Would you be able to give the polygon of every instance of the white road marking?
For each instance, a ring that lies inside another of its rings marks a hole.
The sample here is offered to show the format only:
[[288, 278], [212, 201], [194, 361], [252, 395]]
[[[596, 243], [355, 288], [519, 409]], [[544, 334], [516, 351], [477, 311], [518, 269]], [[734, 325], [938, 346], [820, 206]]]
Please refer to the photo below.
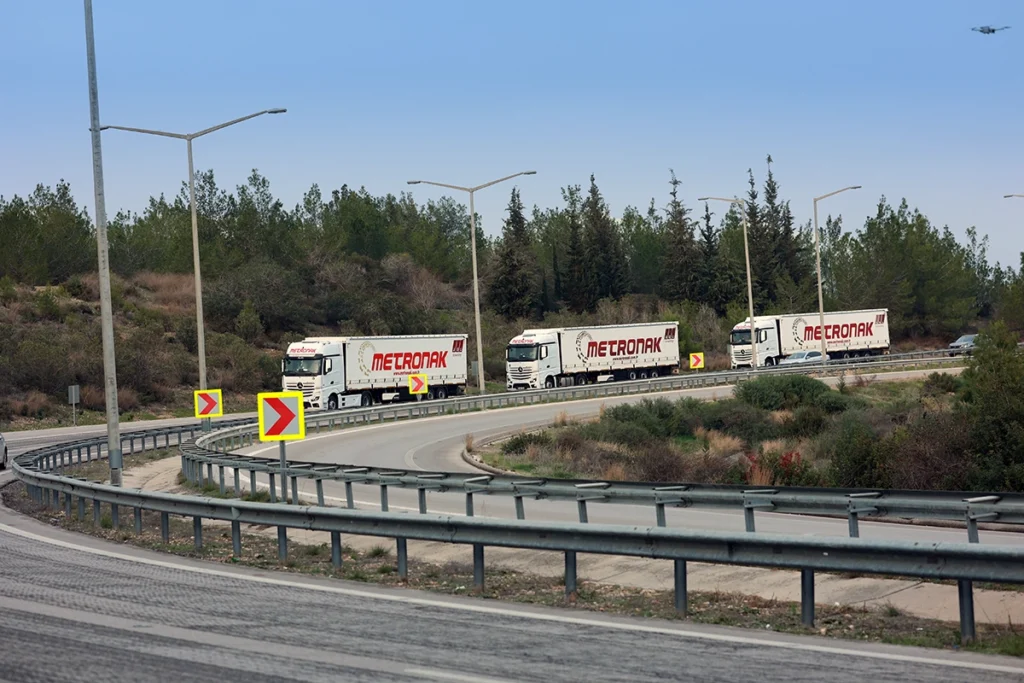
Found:
[[499, 679], [465, 675], [430, 669], [425, 669], [409, 668], [404, 671], [404, 673], [415, 676], [419, 676], [438, 680], [453, 681], [469, 683], [515, 683], [510, 679]]
[[367, 590], [328, 585], [324, 583], [307, 583], [263, 576], [254, 576], [206, 567], [199, 567], [143, 557], [139, 557], [51, 538], [0, 523], [0, 531], [38, 542], [112, 559], [233, 580], [329, 593], [370, 600], [376, 600], [450, 610], [528, 620], [543, 621], [602, 629], [762, 647], [770, 647], [796, 651], [971, 670], [1024, 675], [1024, 665], [1012, 666], [980, 662], [864, 650], [806, 643], [769, 640], [744, 636], [703, 632], [681, 627], [674, 627], [607, 621], [561, 614], [524, 611], [481, 604], [452, 602], [409, 595], [376, 593]]

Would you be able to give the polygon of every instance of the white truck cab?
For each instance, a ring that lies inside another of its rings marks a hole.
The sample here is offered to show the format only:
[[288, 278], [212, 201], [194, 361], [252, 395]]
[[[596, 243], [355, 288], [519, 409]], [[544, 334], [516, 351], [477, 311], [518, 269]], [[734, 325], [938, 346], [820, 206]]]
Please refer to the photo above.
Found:
[[290, 344], [285, 357], [282, 362], [282, 389], [286, 391], [302, 391], [304, 402], [308, 408], [335, 410], [342, 407], [358, 406], [362, 403], [360, 396], [345, 396], [345, 365], [343, 355], [344, 338], [318, 338]]
[[506, 367], [507, 389], [522, 388], [533, 389], [556, 386], [556, 377], [561, 373], [560, 347], [557, 330], [526, 330], [509, 342], [506, 351]]

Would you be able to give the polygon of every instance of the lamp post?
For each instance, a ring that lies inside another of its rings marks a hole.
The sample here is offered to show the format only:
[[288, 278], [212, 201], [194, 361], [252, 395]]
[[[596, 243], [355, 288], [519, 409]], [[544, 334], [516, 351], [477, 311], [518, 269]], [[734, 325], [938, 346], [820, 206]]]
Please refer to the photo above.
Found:
[[[184, 134], [155, 130], [109, 125], [102, 126], [99, 130], [112, 129], [186, 140], [187, 144], [189, 175], [189, 185], [195, 285], [196, 294], [197, 348], [199, 359], [199, 374], [200, 390], [207, 390], [207, 381], [204, 322], [197, 217], [195, 191], [192, 140], [222, 129], [265, 114], [278, 114], [287, 112], [283, 107], [256, 112], [194, 133]], [[203, 425], [209, 425], [206, 420]]]
[[748, 226], [745, 200], [737, 198], [703, 197], [697, 201], [706, 201], [713, 200], [726, 202], [739, 206], [743, 230], [748, 294], [748, 302], [751, 333], [751, 341], [752, 369], [756, 371], [758, 362], [757, 345], [757, 332], [755, 323], [752, 293], [752, 283], [748, 239]]
[[90, 126], [92, 147], [98, 259], [98, 277], [100, 293], [102, 353], [103, 359], [108, 456], [111, 484], [119, 487], [122, 483], [122, 456], [120, 443], [115, 354], [108, 248], [100, 132], [92, 1], [84, 0], [89, 98], [90, 102]]
[[849, 186], [833, 192], [814, 198], [813, 203], [814, 234], [815, 238], [817, 280], [819, 307], [819, 323], [820, 327], [822, 364], [827, 363], [827, 350], [824, 319], [822, 275], [821, 268], [820, 240], [818, 222], [818, 211], [817, 207], [819, 201], [849, 190], [861, 189], [861, 185]]
[[473, 187], [465, 187], [431, 181], [419, 180], [408, 180], [409, 185], [422, 184], [431, 185], [465, 192], [469, 193], [469, 208], [471, 220], [471, 253], [475, 318], [476, 339], [478, 368], [477, 372], [479, 389], [482, 396], [485, 392], [484, 363], [483, 358], [481, 328], [481, 322], [477, 263], [477, 254], [475, 234], [475, 214], [474, 195], [477, 191], [519, 176], [536, 174], [536, 171], [523, 171]]
[[1004, 195], [1004, 198], [1024, 198], [1024, 194], [1006, 194], [1008, 195]]

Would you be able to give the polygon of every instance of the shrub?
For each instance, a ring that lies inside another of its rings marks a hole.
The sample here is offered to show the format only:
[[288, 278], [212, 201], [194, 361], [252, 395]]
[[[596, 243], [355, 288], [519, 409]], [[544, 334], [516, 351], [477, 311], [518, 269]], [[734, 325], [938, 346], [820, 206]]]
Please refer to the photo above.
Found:
[[118, 400], [118, 409], [120, 413], [133, 411], [138, 408], [140, 403], [138, 393], [133, 389], [129, 387], [120, 387], [117, 392]]
[[957, 393], [961, 386], [962, 382], [959, 377], [946, 373], [932, 372], [925, 380], [923, 384], [923, 392], [929, 395], [937, 395], [953, 393]]
[[38, 419], [43, 418], [49, 415], [53, 412], [53, 405], [49, 397], [45, 394], [39, 391], [30, 391], [25, 399], [11, 401], [10, 410], [13, 414], [25, 417]]
[[778, 436], [781, 427], [772, 420], [770, 413], [735, 399], [727, 399], [706, 404], [703, 424], [706, 428], [720, 431], [738, 437], [748, 444], [755, 444]]
[[179, 317], [174, 327], [175, 338], [189, 353], [194, 354], [198, 353], [198, 345], [197, 322], [195, 316], [188, 315]]
[[630, 453], [629, 466], [633, 480], [647, 482], [676, 482], [681, 481], [685, 478], [686, 470], [684, 458], [680, 452], [664, 442], [656, 442]]
[[70, 296], [80, 299], [84, 299], [88, 294], [88, 290], [80, 275], [72, 275], [63, 285], [64, 288]]
[[736, 389], [734, 394], [737, 399], [752, 406], [768, 411], [793, 409], [800, 405], [809, 405], [815, 403], [820, 396], [831, 390], [821, 381], [802, 375], [766, 375], [740, 384]]
[[788, 419], [784, 420], [782, 427], [783, 435], [793, 438], [806, 438], [816, 436], [822, 432], [828, 423], [828, 417], [825, 410], [819, 405], [798, 407]]
[[884, 473], [879, 464], [876, 434], [863, 418], [861, 411], [850, 411], [839, 417], [833, 429], [824, 435], [821, 454], [829, 459], [829, 477], [833, 486], [844, 488], [869, 488], [886, 486]]
[[64, 318], [64, 313], [56, 292], [53, 288], [47, 287], [36, 293], [34, 297], [35, 310], [40, 319], [58, 322], [63, 322]]
[[259, 315], [251, 300], [246, 300], [244, 305], [241, 311], [235, 319], [235, 330], [239, 337], [250, 343], [254, 343], [264, 331], [263, 325]]
[[940, 490], [963, 490], [976, 470], [976, 459], [972, 451], [970, 424], [960, 415], [950, 412], [934, 412], [923, 415], [905, 427], [899, 428], [879, 445], [879, 461], [886, 474], [886, 479], [893, 488]]
[[0, 280], [0, 303], [7, 305], [17, 300], [17, 292], [14, 280], [9, 275], [5, 275]]
[[831, 414], [835, 414], [843, 412], [855, 405], [862, 405], [857, 397], [831, 390], [817, 397], [814, 405], [826, 413]]
[[546, 432], [535, 432], [531, 433], [523, 433], [517, 434], [505, 441], [502, 445], [502, 452], [507, 455], [523, 455], [529, 446], [534, 445], [548, 445], [551, 441], [550, 435]]
[[821, 484], [821, 479], [798, 451], [787, 451], [783, 452], [762, 449], [759, 453], [748, 456], [747, 484], [762, 486], [811, 486]]
[[105, 392], [100, 388], [91, 385], [81, 386], [80, 393], [80, 404], [82, 408], [95, 411], [103, 411], [105, 408]]

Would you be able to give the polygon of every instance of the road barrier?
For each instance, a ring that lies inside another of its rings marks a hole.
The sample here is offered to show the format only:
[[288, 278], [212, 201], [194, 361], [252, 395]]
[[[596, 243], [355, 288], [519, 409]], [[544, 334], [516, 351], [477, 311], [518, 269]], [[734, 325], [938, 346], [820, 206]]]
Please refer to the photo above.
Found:
[[[100, 524], [102, 505], [108, 505], [114, 527], [119, 528], [119, 508], [132, 508], [136, 532], [141, 532], [143, 510], [160, 513], [162, 540], [169, 541], [170, 515], [192, 518], [194, 546], [201, 550], [204, 519], [230, 522], [235, 556], [241, 556], [241, 524], [277, 526], [279, 559], [288, 559], [288, 528], [329, 532], [334, 566], [341, 566], [342, 533], [395, 538], [399, 576], [408, 578], [407, 539], [473, 545], [474, 586], [484, 588], [484, 553], [486, 546], [556, 551], [564, 554], [566, 594], [571, 596], [577, 590], [577, 556], [579, 552], [672, 560], [674, 564], [676, 609], [687, 612], [687, 561], [801, 570], [802, 623], [814, 625], [814, 572], [852, 572], [959, 581], [961, 639], [966, 643], [976, 638], [972, 581], [1024, 583], [1024, 552], [1020, 548], [969, 543], [914, 543], [875, 541], [858, 538], [792, 536], [771, 534], [694, 531], [666, 528], [662, 517], [657, 526], [645, 527], [474, 518], [471, 492], [467, 492], [467, 516], [392, 513], [387, 510], [386, 486], [382, 486], [382, 512], [279, 503], [261, 503], [131, 490], [63, 475], [62, 470], [86, 454], [86, 462], [105, 445], [105, 439], [97, 438], [37, 449], [15, 457], [14, 470], [34, 500], [56, 509], [62, 505], [66, 516], [76, 515], [82, 521], [91, 502], [93, 523]], [[201, 428], [200, 424], [136, 432], [142, 449], [169, 444], [171, 436], [195, 435]], [[190, 469], [183, 452], [183, 469]]]

